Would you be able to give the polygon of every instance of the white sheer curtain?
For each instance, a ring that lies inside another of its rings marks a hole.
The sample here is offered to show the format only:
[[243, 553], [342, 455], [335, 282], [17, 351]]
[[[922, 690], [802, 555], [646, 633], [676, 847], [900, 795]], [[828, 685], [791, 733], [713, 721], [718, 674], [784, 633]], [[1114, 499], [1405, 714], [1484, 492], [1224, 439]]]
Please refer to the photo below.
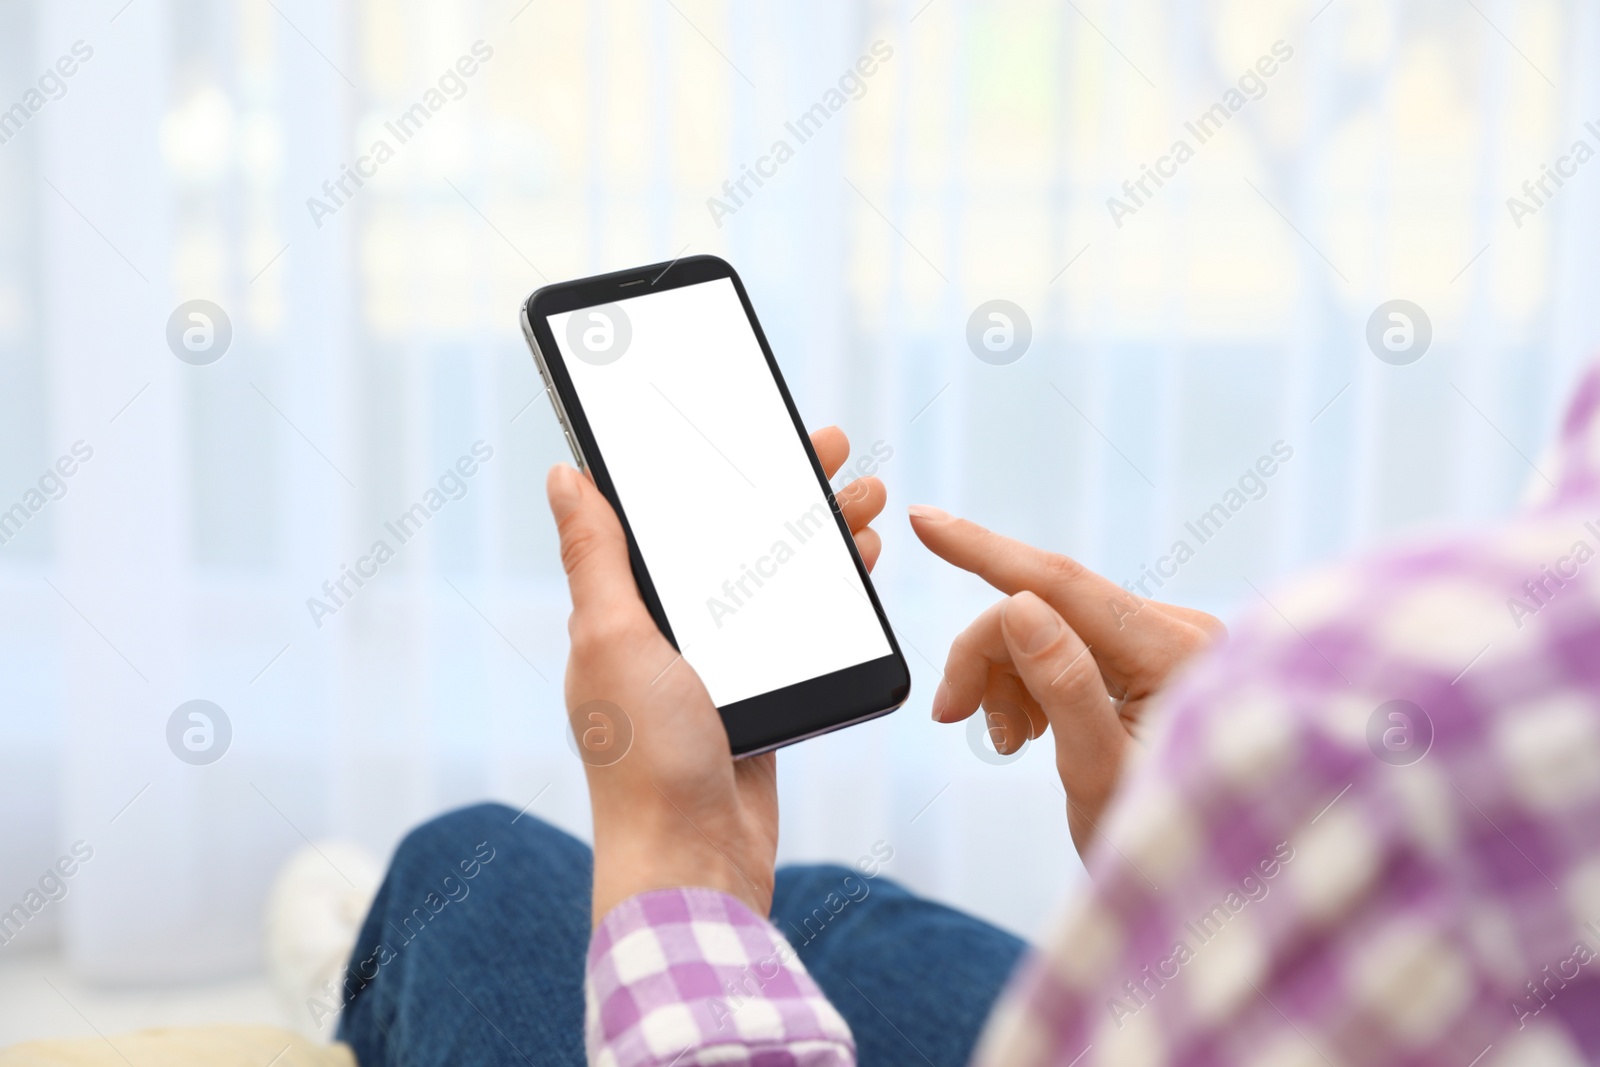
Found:
[[[0, 552], [0, 679], [7, 743], [0, 747], [0, 906], [10, 907], [80, 838], [95, 852], [17, 942], [59, 940], [86, 977], [136, 981], [199, 978], [258, 966], [259, 914], [271, 873], [305, 838], [352, 837], [382, 853], [411, 825], [451, 806], [491, 796], [582, 833], [586, 800], [559, 711], [566, 600], [540, 486], [564, 450], [515, 326], [517, 302], [540, 283], [706, 250], [740, 268], [808, 421], [844, 425], [860, 453], [892, 449], [880, 588], [913, 662], [915, 695], [903, 713], [781, 754], [786, 859], [853, 859], [881, 840], [894, 847], [891, 875], [1029, 934], [1080, 875], [1045, 747], [995, 767], [925, 716], [950, 637], [995, 595], [932, 561], [904, 528], [902, 505], [930, 501], [1135, 581], [1277, 441], [1294, 455], [1160, 593], [1228, 614], [1303, 565], [1424, 524], [1486, 518], [1511, 507], [1595, 338], [1595, 199], [1586, 169], [1517, 227], [1505, 201], [1572, 146], [1599, 111], [1594, 7], [1561, 1], [1433, 7], [1372, 0], [1247, 5], [1207, 2], [725, 4], [719, 0], [353, 4], [286, 0], [109, 0], [0, 8], [4, 107], [82, 40], [94, 53], [0, 150], [0, 507], [10, 507], [79, 439], [95, 454]], [[495, 451], [466, 489], [318, 628], [306, 606], [479, 440]], [[1281, 40], [1294, 54], [1119, 227], [1107, 206]], [[1432, 319], [1433, 347], [1409, 367], [1379, 362], [1364, 341], [1371, 312], [1393, 298], [1415, 301]], [[996, 297], [1027, 310], [1033, 347], [1009, 367], [979, 362], [964, 341], [969, 314]], [[231, 318], [232, 347], [209, 367], [180, 362], [165, 341], [174, 307], [211, 299]], [[233, 732], [225, 757], [198, 767], [177, 759], [166, 740], [173, 709], [198, 698], [222, 707]], [[788, 129], [881, 41], [891, 51], [803, 145]], [[707, 206], [783, 138], [794, 154], [720, 220]], [[394, 155], [318, 219], [307, 207], [381, 138]], [[403, 145], [387, 128], [433, 88], [443, 103]], [[440, 81], [481, 40], [493, 53], [469, 76]]]

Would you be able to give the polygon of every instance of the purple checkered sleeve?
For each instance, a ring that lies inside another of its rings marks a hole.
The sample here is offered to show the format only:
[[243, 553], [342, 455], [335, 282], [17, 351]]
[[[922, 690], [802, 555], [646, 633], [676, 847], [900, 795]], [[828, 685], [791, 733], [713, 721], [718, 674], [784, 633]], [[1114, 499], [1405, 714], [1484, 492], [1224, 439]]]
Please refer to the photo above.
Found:
[[1539, 465], [1535, 506], [1495, 529], [1421, 539], [1266, 590], [1226, 644], [1199, 662], [1167, 693], [1138, 764], [1129, 769], [1087, 861], [1093, 881], [998, 1005], [975, 1059], [981, 1067], [1146, 1066], [1580, 1067], [1600, 1053], [1600, 373], [1591, 372], [1579, 390], [1555, 454]]
[[774, 927], [731, 896], [710, 889], [684, 888], [650, 891], [623, 902], [607, 914], [593, 934], [588, 959], [585, 1027], [589, 1061], [593, 1067], [690, 1067], [707, 1064], [771, 1067], [854, 1067], [855, 1051], [849, 1028], [809, 976], [793, 948]]

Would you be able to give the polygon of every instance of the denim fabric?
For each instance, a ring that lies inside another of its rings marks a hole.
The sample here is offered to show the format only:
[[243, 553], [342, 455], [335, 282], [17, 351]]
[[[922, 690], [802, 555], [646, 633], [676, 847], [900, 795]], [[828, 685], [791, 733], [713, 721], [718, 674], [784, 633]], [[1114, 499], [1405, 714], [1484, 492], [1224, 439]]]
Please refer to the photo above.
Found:
[[[446, 814], [412, 831], [399, 846], [352, 953], [339, 1036], [352, 1046], [362, 1067], [448, 1064], [583, 1065], [583, 970], [590, 934], [591, 853], [586, 845], [537, 819], [487, 803]], [[804, 964], [853, 1029], [862, 1067], [909, 1064], [954, 1067], [966, 1063], [985, 1018], [1024, 949], [1022, 941], [969, 916], [914, 896], [888, 879], [837, 866], [799, 866], [778, 870], [771, 919], [797, 949]]]

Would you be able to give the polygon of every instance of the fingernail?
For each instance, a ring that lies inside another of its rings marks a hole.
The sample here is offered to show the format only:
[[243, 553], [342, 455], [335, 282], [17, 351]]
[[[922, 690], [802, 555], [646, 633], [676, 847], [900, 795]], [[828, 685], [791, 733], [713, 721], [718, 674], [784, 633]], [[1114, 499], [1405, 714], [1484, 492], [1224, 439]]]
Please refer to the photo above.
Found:
[[908, 509], [909, 515], [913, 518], [928, 521], [945, 521], [951, 517], [948, 513], [938, 508], [926, 505], [911, 505]]
[[999, 755], [1010, 755], [1020, 747], [1021, 739], [1013, 738], [1010, 727], [1013, 722], [1023, 721], [1024, 714], [1019, 707], [1008, 702], [998, 703], [993, 707], [985, 709], [986, 723], [990, 741]]
[[1037, 654], [1049, 646], [1060, 634], [1063, 624], [1054, 610], [1036, 595], [1030, 592], [1015, 594], [1008, 602], [1002, 616], [1003, 627], [1022, 653], [1028, 655]]
[[581, 495], [581, 491], [578, 481], [579, 475], [574, 469], [564, 464], [556, 464], [547, 475], [547, 495], [552, 512], [558, 521], [578, 505]]
[[937, 722], [942, 722], [944, 713], [948, 710], [950, 699], [948, 693], [948, 682], [941, 680], [934, 695], [932, 703], [932, 719]]

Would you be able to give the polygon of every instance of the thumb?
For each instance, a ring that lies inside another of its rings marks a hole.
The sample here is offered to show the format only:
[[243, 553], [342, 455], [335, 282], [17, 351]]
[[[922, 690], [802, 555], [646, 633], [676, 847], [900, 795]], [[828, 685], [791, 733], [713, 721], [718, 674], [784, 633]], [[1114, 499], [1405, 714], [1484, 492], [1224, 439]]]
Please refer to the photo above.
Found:
[[1049, 604], [1032, 592], [1023, 591], [1009, 598], [1002, 611], [1001, 628], [1010, 656], [1024, 685], [1041, 707], [1055, 735], [1058, 766], [1070, 796], [1095, 803], [1108, 794], [1115, 783], [1128, 738], [1107, 691], [1098, 666], [1085, 643]]
[[626, 539], [614, 509], [592, 482], [567, 465], [557, 464], [547, 475], [547, 495], [559, 536], [562, 561], [569, 583], [574, 619], [594, 617], [613, 624], [631, 622], [636, 614], [646, 614], [630, 568]]

